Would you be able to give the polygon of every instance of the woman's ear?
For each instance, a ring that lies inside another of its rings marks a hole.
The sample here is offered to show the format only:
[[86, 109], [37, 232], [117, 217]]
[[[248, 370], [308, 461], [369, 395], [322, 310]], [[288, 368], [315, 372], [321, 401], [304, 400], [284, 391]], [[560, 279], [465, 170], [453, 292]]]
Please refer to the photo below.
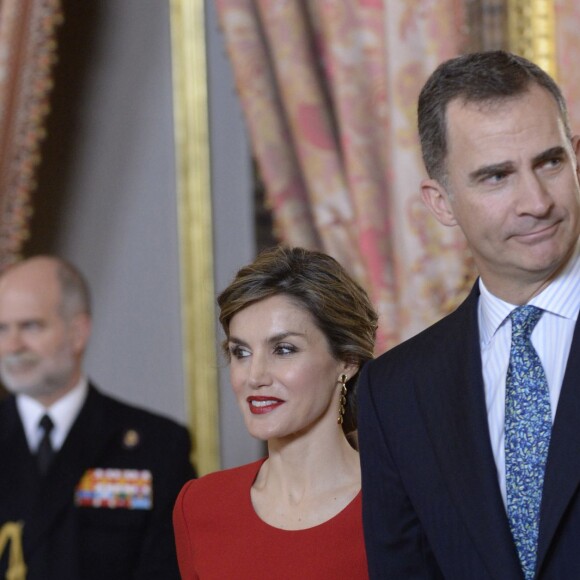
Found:
[[360, 365], [359, 364], [351, 363], [345, 363], [347, 362], [343, 363], [343, 370], [341, 374], [345, 374], [347, 377], [347, 381], [351, 379], [359, 370], [360, 369]]

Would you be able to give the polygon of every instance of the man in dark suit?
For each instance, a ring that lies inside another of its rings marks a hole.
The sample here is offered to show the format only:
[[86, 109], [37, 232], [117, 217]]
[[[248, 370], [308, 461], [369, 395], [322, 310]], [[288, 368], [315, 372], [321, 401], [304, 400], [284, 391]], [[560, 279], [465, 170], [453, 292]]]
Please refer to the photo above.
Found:
[[90, 335], [90, 307], [88, 290], [82, 275], [71, 265], [54, 257], [35, 257], [10, 267], [0, 278], [0, 376], [11, 395], [0, 403], [0, 545], [0, 578], [10, 569], [14, 579], [43, 580], [179, 579], [171, 521], [172, 506], [183, 483], [195, 475], [189, 459], [190, 441], [187, 430], [168, 419], [128, 405], [100, 393], [82, 372], [82, 358]]
[[365, 535], [371, 579], [563, 579], [580, 578], [580, 352], [580, 332], [577, 321], [580, 304], [580, 262], [578, 242], [580, 232], [579, 137], [571, 137], [564, 100], [554, 81], [530, 61], [499, 51], [465, 55], [442, 64], [429, 78], [419, 97], [419, 133], [429, 178], [421, 183], [423, 199], [436, 218], [445, 226], [459, 226], [465, 235], [481, 276], [467, 299], [453, 314], [368, 364], [361, 376], [359, 429]]

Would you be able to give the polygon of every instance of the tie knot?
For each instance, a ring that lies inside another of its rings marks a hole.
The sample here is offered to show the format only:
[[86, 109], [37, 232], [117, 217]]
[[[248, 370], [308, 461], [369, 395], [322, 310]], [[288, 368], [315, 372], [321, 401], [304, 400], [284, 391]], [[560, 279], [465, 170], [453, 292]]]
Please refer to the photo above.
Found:
[[528, 339], [544, 311], [537, 307], [529, 305], [525, 305], [515, 308], [509, 315], [512, 322], [512, 339]]
[[39, 423], [39, 425], [43, 430], [46, 434], [50, 434], [50, 433], [54, 427], [54, 423], [53, 422], [48, 414], [44, 414]]

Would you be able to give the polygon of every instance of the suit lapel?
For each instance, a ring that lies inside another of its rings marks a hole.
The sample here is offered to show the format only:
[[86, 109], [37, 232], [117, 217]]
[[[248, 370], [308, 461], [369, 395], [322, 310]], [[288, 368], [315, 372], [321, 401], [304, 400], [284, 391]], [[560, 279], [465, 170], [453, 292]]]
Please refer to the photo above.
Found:
[[490, 443], [481, 362], [477, 316], [478, 291], [476, 285], [468, 298], [457, 311], [439, 325], [440, 335], [431, 335], [434, 339], [431, 348], [436, 361], [432, 370], [427, 363], [421, 367], [415, 387], [422, 414], [442, 473], [458, 511], [491, 576], [495, 578], [521, 578], [521, 570], [516, 550], [513, 542], [498, 483], [496, 467]]
[[538, 570], [541, 565], [560, 522], [569, 503], [577, 490], [580, 480], [580, 428], [579, 424], [580, 410], [580, 317], [578, 318], [572, 342], [552, 433], [545, 477], [541, 511], [538, 553]]
[[87, 468], [97, 464], [102, 449], [107, 446], [114, 432], [108, 429], [101, 408], [101, 396], [91, 387], [85, 403], [73, 425], [62, 448], [56, 456], [43, 482], [34, 504], [26, 542], [27, 549], [33, 551], [45, 534], [49, 533], [52, 526], [64, 517], [64, 513], [72, 508], [74, 489]]

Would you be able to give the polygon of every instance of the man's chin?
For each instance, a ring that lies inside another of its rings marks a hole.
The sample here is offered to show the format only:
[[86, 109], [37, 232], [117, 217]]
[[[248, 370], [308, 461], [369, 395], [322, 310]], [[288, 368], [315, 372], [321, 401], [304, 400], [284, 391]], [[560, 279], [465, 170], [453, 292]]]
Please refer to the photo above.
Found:
[[3, 384], [7, 390], [9, 392], [16, 395], [19, 394], [26, 395], [34, 398], [47, 395], [51, 391], [43, 385], [39, 385], [38, 381], [25, 380], [2, 374], [1, 379]]

